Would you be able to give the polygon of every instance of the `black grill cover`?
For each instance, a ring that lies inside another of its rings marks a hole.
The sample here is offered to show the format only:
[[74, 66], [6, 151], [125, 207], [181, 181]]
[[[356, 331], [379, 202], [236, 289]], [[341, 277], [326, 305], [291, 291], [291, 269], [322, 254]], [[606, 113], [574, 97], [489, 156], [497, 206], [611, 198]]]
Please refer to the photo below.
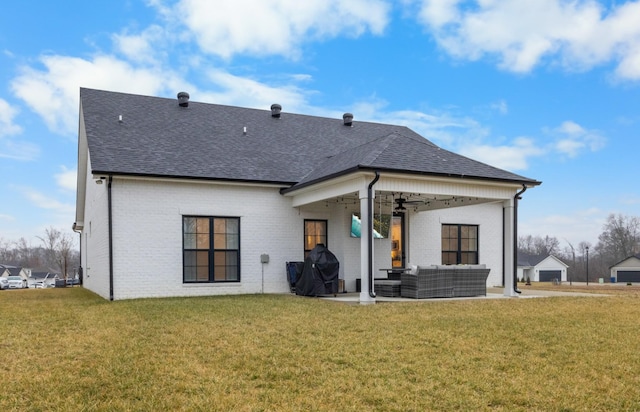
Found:
[[301, 276], [296, 282], [296, 295], [309, 296], [334, 295], [338, 293], [339, 262], [333, 253], [328, 250], [323, 244], [318, 244], [315, 248], [310, 251], [304, 262], [304, 267]]

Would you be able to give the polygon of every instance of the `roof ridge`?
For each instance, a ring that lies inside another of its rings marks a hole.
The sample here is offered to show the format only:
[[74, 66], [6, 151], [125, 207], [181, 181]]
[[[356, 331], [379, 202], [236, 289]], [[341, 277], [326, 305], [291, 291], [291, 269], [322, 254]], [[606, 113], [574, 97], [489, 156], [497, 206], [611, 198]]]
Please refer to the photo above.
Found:
[[[85, 87], [80, 87], [81, 98], [83, 93], [89, 93], [93, 92], [115, 94], [147, 99], [159, 99], [172, 101], [176, 99], [172, 97], [162, 96], [156, 96], [144, 94], [139, 94], [126, 92], [97, 89]], [[238, 109], [264, 112], [268, 114], [272, 112], [268, 106], [264, 108], [255, 106], [242, 106], [205, 101], [201, 101], [190, 99], [188, 104], [194, 104], [207, 105], [236, 110]], [[343, 121], [342, 116], [317, 115], [305, 113], [293, 112], [289, 112], [282, 110], [282, 116], [299, 116], [305, 118], [316, 119], [333, 120], [342, 123]], [[367, 120], [354, 121], [355, 124], [366, 124], [386, 126], [396, 126], [392, 124]], [[404, 126], [397, 126], [399, 127], [406, 127]]]
[[[307, 178], [320, 170], [328, 167], [330, 163], [334, 163], [340, 159], [355, 154], [364, 147], [378, 144], [381, 140], [386, 139], [395, 133], [394, 131], [393, 133], [382, 135], [370, 141], [364, 142], [356, 146], [346, 148], [346, 149], [326, 157], [325, 160], [312, 169], [301, 178], [300, 182], [305, 181]], [[354, 167], [361, 166], [364, 161], [370, 162], [376, 160], [382, 151], [388, 147], [390, 143], [388, 143], [378, 150], [373, 151], [357, 157], [361, 157], [361, 161], [352, 162], [342, 170], [349, 169]]]
[[[369, 141], [364, 142], [356, 146], [346, 148], [346, 149], [329, 157], [339, 156], [338, 155], [363, 148], [363, 147], [372, 145], [377, 144], [381, 141], [389, 138], [393, 135], [397, 134], [397, 131], [395, 131], [390, 133], [382, 135], [376, 138]], [[390, 143], [387, 143], [384, 147], [388, 147]]]

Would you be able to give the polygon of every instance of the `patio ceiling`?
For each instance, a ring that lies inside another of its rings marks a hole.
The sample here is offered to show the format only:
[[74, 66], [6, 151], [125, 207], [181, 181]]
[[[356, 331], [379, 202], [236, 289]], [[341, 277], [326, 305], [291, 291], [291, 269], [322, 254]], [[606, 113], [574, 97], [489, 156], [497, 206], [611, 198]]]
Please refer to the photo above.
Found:
[[[374, 207], [377, 213], [379, 208], [385, 213], [400, 211], [409, 211], [418, 212], [456, 207], [467, 206], [493, 202], [498, 200], [478, 197], [473, 197], [438, 195], [423, 193], [413, 193], [380, 191], [376, 191], [376, 195]], [[332, 206], [333, 205], [342, 206], [346, 209], [351, 209], [358, 210], [360, 201], [358, 193], [350, 193], [341, 196], [337, 196], [330, 199], [315, 202], [314, 205]], [[398, 198], [406, 199], [403, 203], [404, 209], [398, 209], [399, 205]]]
[[[447, 178], [423, 176], [412, 176], [382, 173], [379, 181], [374, 185], [375, 197], [375, 209], [381, 208], [386, 213], [395, 209], [398, 204], [396, 199], [401, 198], [405, 199], [404, 206], [406, 210], [416, 212], [488, 203], [512, 199], [514, 194], [522, 187], [514, 183], [505, 183], [459, 178]], [[373, 174], [361, 172], [342, 177], [286, 194], [293, 197], [293, 206], [298, 207], [310, 207], [338, 205], [350, 209], [358, 210], [360, 203], [360, 191], [366, 189], [368, 184], [373, 178]]]

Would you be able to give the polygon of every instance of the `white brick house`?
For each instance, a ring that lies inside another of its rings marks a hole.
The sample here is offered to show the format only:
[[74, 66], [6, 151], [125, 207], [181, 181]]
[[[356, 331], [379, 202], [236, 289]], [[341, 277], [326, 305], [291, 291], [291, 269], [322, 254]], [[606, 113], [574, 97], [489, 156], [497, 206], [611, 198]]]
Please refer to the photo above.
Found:
[[[85, 287], [108, 299], [259, 293], [281, 293], [289, 291], [284, 262], [301, 260], [316, 243], [325, 243], [340, 261], [340, 275], [348, 291], [356, 290], [356, 279], [362, 279], [361, 302], [375, 302], [370, 279], [381, 275], [380, 269], [418, 264], [482, 263], [491, 269], [487, 285], [505, 285], [505, 295], [514, 296], [515, 244], [518, 194], [541, 183], [446, 151], [404, 126], [352, 121], [352, 115], [334, 119], [285, 113], [275, 104], [270, 111], [190, 102], [184, 93], [177, 100], [85, 89], [81, 89], [78, 159], [78, 187], [75, 229], [81, 233], [81, 253]], [[377, 220], [380, 215], [390, 228], [382, 240], [369, 237], [369, 216]], [[361, 238], [350, 236], [352, 214], [358, 214], [363, 222]]]

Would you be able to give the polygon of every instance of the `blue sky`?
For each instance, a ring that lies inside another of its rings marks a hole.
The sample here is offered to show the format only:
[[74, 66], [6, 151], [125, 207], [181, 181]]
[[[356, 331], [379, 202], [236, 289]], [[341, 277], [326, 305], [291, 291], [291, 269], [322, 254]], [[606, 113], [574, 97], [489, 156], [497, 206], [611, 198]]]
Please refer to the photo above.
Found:
[[640, 194], [637, 184], [640, 150], [640, 1], [488, 0], [282, 0], [76, 1], [52, 2], [26, 0], [0, 5], [0, 240], [11, 241], [23, 237], [34, 245], [50, 225], [69, 232], [74, 219], [79, 87], [85, 87], [174, 98], [179, 91], [189, 91], [192, 100], [266, 109], [276, 101], [288, 112], [337, 117], [348, 111], [354, 113], [355, 119], [407, 125], [444, 148], [543, 182], [541, 186], [527, 191], [521, 201], [519, 235], [556, 236], [564, 246], [585, 241], [595, 244], [608, 213], [639, 216]]

